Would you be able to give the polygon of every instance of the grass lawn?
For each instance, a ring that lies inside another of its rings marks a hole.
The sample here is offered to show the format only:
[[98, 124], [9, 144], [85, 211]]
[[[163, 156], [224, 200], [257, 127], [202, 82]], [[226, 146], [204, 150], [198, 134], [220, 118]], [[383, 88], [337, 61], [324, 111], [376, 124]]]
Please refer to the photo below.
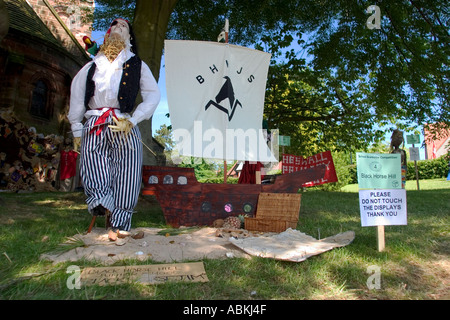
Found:
[[[302, 198], [298, 229], [316, 238], [323, 238], [352, 229], [356, 235], [355, 240], [348, 246], [330, 251], [298, 263], [259, 258], [230, 258], [223, 260], [203, 260], [209, 283], [170, 283], [159, 285], [130, 284], [104, 287], [92, 286], [71, 290], [66, 285], [69, 274], [65, 272], [69, 266], [75, 264], [81, 268], [101, 266], [95, 262], [79, 261], [55, 265], [39, 259], [40, 255], [56, 249], [69, 237], [86, 230], [91, 218], [87, 213], [83, 193], [0, 193], [0, 300], [48, 300], [73, 299], [134, 300], [143, 299], [166, 300], [262, 300], [341, 299], [358, 300], [381, 299], [419, 300], [450, 299], [450, 240], [449, 235], [450, 183], [444, 179], [421, 181], [419, 192], [415, 181], [407, 181], [407, 196], [408, 226], [385, 226], [386, 250], [378, 253], [375, 227], [361, 227], [357, 186], [347, 186], [340, 192], [306, 191]], [[150, 197], [142, 197], [133, 218], [133, 227], [167, 227], [157, 201]], [[372, 273], [370, 268], [380, 268], [380, 288], [368, 289], [367, 282]], [[116, 265], [153, 264], [151, 260], [142, 261], [126, 260]]]

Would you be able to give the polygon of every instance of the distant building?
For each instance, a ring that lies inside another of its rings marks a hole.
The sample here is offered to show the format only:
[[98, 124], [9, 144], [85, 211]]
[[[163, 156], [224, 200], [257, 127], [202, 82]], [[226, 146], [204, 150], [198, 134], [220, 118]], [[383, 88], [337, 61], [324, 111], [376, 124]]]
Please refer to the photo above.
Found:
[[426, 159], [430, 159], [439, 158], [440, 156], [445, 155], [450, 152], [450, 130], [440, 130], [438, 134], [434, 136], [426, 129], [424, 129], [425, 155]]
[[[50, 134], [64, 135], [69, 128], [65, 115], [68, 111], [71, 81], [79, 70], [90, 58], [78, 40], [84, 34], [89, 35], [90, 25], [82, 23], [77, 15], [77, 11], [66, 5], [61, 5], [72, 1], [52, 0], [1, 0], [4, 13], [9, 16], [9, 30], [0, 42], [0, 111], [7, 109], [11, 110], [15, 116], [29, 126], [35, 127], [36, 131], [45, 135]], [[93, 9], [94, 1], [78, 1], [85, 4], [86, 9]], [[59, 3], [57, 7], [61, 14], [65, 11], [67, 16], [61, 19], [53, 6]], [[76, 32], [76, 37], [62, 20], [69, 22]]]
[[[0, 0], [0, 188], [13, 191], [28, 190], [52, 190], [59, 189], [59, 167], [62, 148], [69, 146], [70, 140], [64, 145], [65, 137], [71, 137], [69, 124], [66, 117], [69, 108], [70, 86], [73, 78], [83, 65], [91, 60], [79, 40], [90, 32], [90, 24], [83, 24], [77, 16], [78, 12], [64, 3], [73, 3], [73, 0]], [[94, 1], [79, 1], [80, 6], [88, 10], [93, 9]], [[61, 18], [52, 5], [57, 5], [58, 10], [65, 18]], [[68, 22], [75, 32], [75, 36], [66, 24]]]
[[93, 14], [95, 6], [94, 0], [49, 0], [48, 2], [52, 5], [59, 17], [64, 23], [71, 32], [78, 42], [84, 47], [83, 38], [85, 36], [91, 37], [92, 31], [92, 23], [87, 21], [87, 14]]

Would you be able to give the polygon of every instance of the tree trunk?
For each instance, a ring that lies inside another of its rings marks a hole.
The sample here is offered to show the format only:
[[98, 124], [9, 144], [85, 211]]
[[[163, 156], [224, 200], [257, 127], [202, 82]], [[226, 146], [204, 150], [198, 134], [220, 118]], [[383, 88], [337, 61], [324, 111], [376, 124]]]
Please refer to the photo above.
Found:
[[[156, 80], [158, 81], [164, 44], [165, 37], [169, 20], [173, 10], [178, 0], [136, 0], [135, 14], [134, 19], [133, 28], [136, 38], [138, 46], [138, 53], [141, 59], [148, 64]], [[143, 142], [159, 155], [156, 158], [144, 145], [144, 165], [148, 165], [161, 164], [160, 156], [164, 157], [162, 153], [158, 151], [161, 147], [152, 139], [152, 119], [139, 123], [139, 128], [142, 135]]]

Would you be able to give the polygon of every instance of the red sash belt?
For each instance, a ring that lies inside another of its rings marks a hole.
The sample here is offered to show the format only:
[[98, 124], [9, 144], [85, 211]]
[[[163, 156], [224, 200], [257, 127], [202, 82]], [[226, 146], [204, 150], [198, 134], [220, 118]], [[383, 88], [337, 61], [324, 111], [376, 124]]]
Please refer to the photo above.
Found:
[[89, 133], [94, 133], [92, 132], [96, 131], [96, 135], [99, 135], [106, 124], [107, 123], [105, 123], [111, 113], [112, 113], [113, 117], [115, 117], [117, 120], [117, 117], [115, 113], [114, 108], [110, 108], [106, 111], [97, 119]]

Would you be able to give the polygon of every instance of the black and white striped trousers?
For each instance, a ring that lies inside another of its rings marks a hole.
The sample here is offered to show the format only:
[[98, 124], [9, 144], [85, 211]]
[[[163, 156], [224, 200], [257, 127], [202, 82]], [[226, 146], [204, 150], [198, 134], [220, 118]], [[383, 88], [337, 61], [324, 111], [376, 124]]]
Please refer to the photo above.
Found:
[[[85, 122], [81, 141], [80, 154], [80, 174], [87, 199], [88, 209], [91, 213], [94, 208], [101, 205], [111, 212], [111, 226], [122, 230], [129, 231], [131, 227], [131, 220], [134, 209], [137, 204], [140, 191], [142, 176], [142, 145], [140, 141], [141, 136], [138, 126], [134, 127], [129, 134], [125, 137], [123, 133], [113, 133], [106, 124], [99, 135], [90, 131], [98, 117], [94, 115]], [[112, 114], [107, 120], [107, 124], [112, 122]]]

